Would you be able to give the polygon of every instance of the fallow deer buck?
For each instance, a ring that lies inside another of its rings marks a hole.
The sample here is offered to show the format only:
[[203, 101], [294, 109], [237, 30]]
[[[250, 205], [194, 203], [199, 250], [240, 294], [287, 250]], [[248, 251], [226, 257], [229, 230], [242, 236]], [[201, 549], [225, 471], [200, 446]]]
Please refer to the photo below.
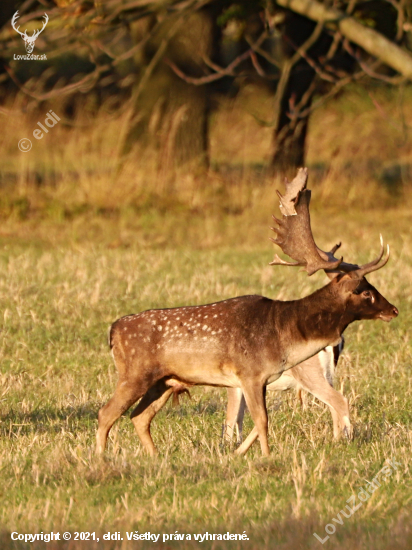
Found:
[[247, 451], [255, 439], [259, 437], [263, 455], [269, 455], [268, 436], [268, 423], [265, 399], [266, 386], [275, 381], [287, 370], [318, 353], [326, 347], [337, 345], [345, 328], [354, 321], [364, 319], [380, 319], [389, 321], [398, 315], [398, 310], [392, 305], [365, 279], [365, 275], [383, 267], [388, 262], [389, 254], [383, 259], [383, 244], [378, 259], [355, 269], [350, 263], [346, 274], [344, 261], [333, 256], [334, 250], [328, 253], [317, 248], [311, 233], [309, 211], [310, 191], [306, 189], [307, 169], [300, 169], [292, 183], [286, 182], [286, 196], [279, 195], [284, 216], [278, 222], [276, 245], [296, 262], [288, 263], [276, 255], [272, 265], [302, 266], [310, 275], [319, 270], [339, 271], [328, 285], [301, 299], [289, 301], [279, 301], [260, 296], [244, 296], [206, 305], [153, 310], [120, 318], [111, 326], [109, 340], [119, 377], [114, 395], [100, 411], [96, 447], [98, 453], [104, 452], [108, 434], [114, 422], [140, 398], [142, 399], [132, 413], [131, 418], [143, 446], [149, 454], [154, 455], [156, 451], [150, 432], [150, 422], [172, 394], [196, 385], [241, 388], [255, 425], [252, 431], [235, 453], [242, 455]]

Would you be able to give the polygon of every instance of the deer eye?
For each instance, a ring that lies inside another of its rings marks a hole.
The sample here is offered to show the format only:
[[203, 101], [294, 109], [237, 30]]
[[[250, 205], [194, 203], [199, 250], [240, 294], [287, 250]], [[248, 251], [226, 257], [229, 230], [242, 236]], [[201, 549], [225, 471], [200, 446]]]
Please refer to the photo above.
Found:
[[372, 291], [366, 290], [362, 292], [362, 296], [365, 298], [366, 298], [370, 299], [373, 304], [374, 300], [374, 297], [371, 292]]

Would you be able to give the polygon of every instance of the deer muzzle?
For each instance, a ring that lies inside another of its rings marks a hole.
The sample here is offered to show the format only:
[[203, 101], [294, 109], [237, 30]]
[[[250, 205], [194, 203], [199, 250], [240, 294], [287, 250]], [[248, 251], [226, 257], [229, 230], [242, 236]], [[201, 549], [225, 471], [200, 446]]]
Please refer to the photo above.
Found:
[[379, 314], [378, 318], [386, 322], [390, 322], [392, 319], [397, 317], [399, 313], [399, 311], [396, 307], [391, 304], [387, 311], [383, 311]]

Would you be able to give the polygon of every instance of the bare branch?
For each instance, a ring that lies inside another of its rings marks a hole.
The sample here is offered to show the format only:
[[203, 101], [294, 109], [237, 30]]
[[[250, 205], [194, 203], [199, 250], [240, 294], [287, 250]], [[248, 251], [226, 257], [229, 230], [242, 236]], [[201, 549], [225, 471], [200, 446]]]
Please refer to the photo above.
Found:
[[253, 65], [258, 75], [262, 77], [265, 77], [266, 75], [259, 63], [255, 52], [252, 50], [250, 54], [250, 57]]
[[332, 76], [328, 73], [323, 70], [313, 59], [311, 59], [307, 53], [307, 48], [301, 48], [295, 45], [290, 38], [286, 36], [285, 39], [289, 42], [299, 55], [301, 57], [309, 64], [322, 79], [331, 82], [335, 82], [336, 78]]
[[[389, 77], [387, 76], [376, 72], [373, 68], [363, 61], [359, 53], [354, 50], [347, 39], [343, 40], [343, 45], [346, 51], [355, 58], [361, 68], [367, 75], [371, 77], [391, 84], [398, 85], [406, 81], [408, 79], [404, 76]], [[375, 65], [381, 65], [378, 61]]]
[[41, 94], [36, 93], [32, 91], [26, 86], [20, 82], [12, 69], [6, 65], [5, 68], [10, 77], [20, 90], [29, 96], [39, 101], [47, 100], [55, 97], [69, 94], [81, 88], [92, 87], [98, 80], [101, 73], [109, 69], [109, 64], [104, 66], [97, 67], [94, 71], [75, 83], [70, 84], [57, 89], [54, 89], [48, 92]]
[[[216, 72], [203, 77], [191, 77], [187, 75], [177, 67], [177, 65], [167, 58], [163, 59], [179, 77], [186, 82], [195, 85], [203, 85], [220, 79], [227, 76], [236, 76], [235, 69], [243, 62], [254, 55], [254, 51], [252, 47], [236, 57], [227, 67], [223, 68], [220, 67], [208, 59], [207, 64], [216, 71]], [[255, 43], [260, 46], [266, 36], [266, 32], [264, 32]], [[263, 71], [261, 70], [264, 76]]]
[[412, 78], [412, 56], [407, 52], [375, 30], [365, 26], [343, 12], [335, 8], [330, 7], [315, 0], [277, 0], [277, 4], [318, 22], [322, 22], [327, 27], [337, 28], [346, 38], [403, 75], [408, 78]]
[[271, 64], [279, 68], [280, 68], [280, 64], [279, 61], [274, 58], [267, 52], [263, 49], [256, 43], [253, 43], [251, 39], [248, 35], [245, 35], [245, 39], [248, 44], [253, 51], [257, 53]]

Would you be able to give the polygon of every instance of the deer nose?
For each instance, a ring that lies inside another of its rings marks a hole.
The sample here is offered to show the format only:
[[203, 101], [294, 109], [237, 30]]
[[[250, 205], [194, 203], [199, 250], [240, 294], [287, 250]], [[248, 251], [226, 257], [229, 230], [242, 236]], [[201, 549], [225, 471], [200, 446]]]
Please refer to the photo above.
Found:
[[395, 317], [398, 316], [399, 312], [397, 308], [394, 306], [393, 309], [393, 313]]

